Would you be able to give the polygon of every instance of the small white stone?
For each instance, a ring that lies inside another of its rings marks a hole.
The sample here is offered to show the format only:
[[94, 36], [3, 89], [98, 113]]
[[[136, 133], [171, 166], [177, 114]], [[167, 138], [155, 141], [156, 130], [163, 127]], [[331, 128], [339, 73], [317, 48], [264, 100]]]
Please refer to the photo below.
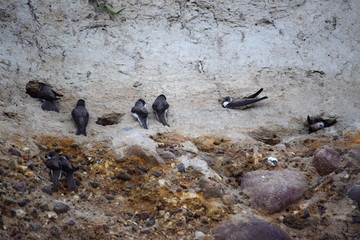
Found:
[[201, 240], [205, 239], [206, 235], [205, 233], [204, 235], [204, 233], [200, 231], [196, 231], [195, 234], [195, 239], [197, 240]]
[[24, 218], [26, 214], [26, 212], [25, 211], [21, 209], [18, 209], [14, 212], [16, 213], [16, 217], [20, 218]]
[[56, 219], [58, 216], [56, 213], [51, 211], [52, 212], [48, 212], [47, 215], [49, 219]]

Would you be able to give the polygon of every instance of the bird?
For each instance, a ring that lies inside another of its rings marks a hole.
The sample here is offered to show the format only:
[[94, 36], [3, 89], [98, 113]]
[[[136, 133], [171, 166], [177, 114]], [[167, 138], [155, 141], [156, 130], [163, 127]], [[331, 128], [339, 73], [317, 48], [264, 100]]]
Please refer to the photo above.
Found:
[[138, 99], [136, 102], [134, 107], [132, 107], [131, 111], [133, 115], [145, 129], [148, 129], [148, 115], [149, 113], [146, 108], [146, 102], [142, 99]]
[[41, 99], [51, 101], [57, 100], [61, 99], [58, 97], [62, 97], [63, 95], [58, 93], [53, 90], [47, 85], [43, 83], [40, 83], [39, 86], [37, 94], [37, 97]]
[[54, 189], [59, 189], [60, 187], [60, 180], [59, 182], [61, 175], [61, 163], [59, 157], [59, 156], [56, 152], [52, 151], [50, 151], [44, 156], [48, 159], [45, 162], [45, 164], [51, 171], [52, 180]]
[[316, 117], [310, 117], [308, 114], [307, 119], [307, 123], [309, 131], [309, 133], [315, 132], [319, 130], [324, 128], [329, 127], [335, 124], [338, 121], [335, 119], [323, 119], [323, 118], [318, 116]]
[[245, 97], [241, 99], [235, 99], [231, 97], [228, 96], [222, 99], [221, 100], [222, 105], [224, 108], [239, 109], [243, 109], [245, 108], [249, 105], [268, 98], [269, 97], [265, 96], [260, 98], [256, 97], [263, 91], [263, 88], [260, 89], [260, 90], [253, 94], [247, 97]]
[[89, 119], [89, 114], [86, 108], [85, 107], [85, 100], [81, 99], [79, 99], [74, 109], [72, 110], [71, 115], [77, 127], [77, 130], [76, 135], [81, 135], [87, 136], [86, 129]]
[[56, 92], [50, 88], [50, 87], [43, 83], [39, 83], [39, 85], [37, 93], [36, 92], [37, 98], [44, 100], [44, 101], [41, 107], [44, 111], [54, 111], [59, 112], [59, 109], [55, 101], [61, 99], [58, 97], [62, 97], [63, 95]]
[[160, 94], [155, 100], [152, 106], [153, 109], [159, 121], [165, 126], [170, 126], [167, 122], [166, 116], [169, 106], [169, 105], [166, 100], [166, 96], [164, 94]]
[[67, 179], [67, 185], [68, 189], [71, 189], [76, 192], [78, 191], [74, 178], [74, 172], [78, 170], [78, 168], [75, 168], [65, 155], [60, 155], [59, 159], [60, 159], [61, 166], [61, 170], [64, 175]]

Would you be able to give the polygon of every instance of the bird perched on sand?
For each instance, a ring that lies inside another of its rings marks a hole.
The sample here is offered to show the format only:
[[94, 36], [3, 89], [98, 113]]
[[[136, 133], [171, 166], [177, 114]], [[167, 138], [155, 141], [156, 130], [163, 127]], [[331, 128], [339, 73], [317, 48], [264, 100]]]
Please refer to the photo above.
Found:
[[59, 160], [60, 158], [61, 165], [61, 169], [64, 176], [66, 176], [67, 180], [67, 185], [68, 189], [71, 189], [75, 191], [76, 193], [78, 190], [74, 178], [74, 172], [78, 170], [78, 169], [74, 167], [70, 161], [64, 155], [60, 155]]
[[59, 182], [61, 175], [61, 163], [59, 157], [59, 156], [56, 152], [52, 151], [51, 151], [46, 154], [47, 161], [46, 159], [45, 164], [51, 171], [51, 175], [54, 189], [59, 189], [60, 187], [60, 182]]
[[153, 109], [159, 121], [165, 126], [171, 126], [167, 123], [166, 116], [169, 106], [169, 104], [167, 103], [165, 95], [162, 94], [157, 97], [152, 106]]
[[85, 107], [85, 102], [83, 99], [79, 99], [77, 102], [76, 106], [72, 111], [71, 115], [77, 127], [77, 130], [76, 135], [81, 135], [81, 134], [85, 136], [87, 135], [86, 130], [86, 128], [88, 124], [89, 118], [89, 114], [86, 108]]
[[248, 107], [248, 105], [255, 103], [268, 98], [269, 97], [265, 96], [260, 98], [256, 97], [263, 91], [263, 88], [260, 89], [260, 90], [253, 94], [247, 97], [245, 97], [241, 99], [235, 99], [231, 97], [228, 96], [220, 100], [222, 105], [224, 108], [239, 109], [243, 109], [247, 107]]
[[26, 93], [30, 95], [31, 97], [38, 98], [44, 101], [41, 107], [41, 108], [46, 111], [54, 111], [59, 112], [59, 108], [57, 105], [56, 101], [60, 99], [63, 95], [58, 93], [53, 90], [47, 85], [44, 83], [39, 82], [35, 81], [31, 81], [27, 83], [26, 88]]
[[333, 125], [337, 122], [336, 118], [330, 119], [323, 119], [322, 117], [316, 116], [318, 117], [313, 117], [307, 116], [307, 123], [309, 131], [309, 133], [315, 132], [321, 129], [332, 126]]
[[136, 102], [134, 107], [132, 107], [131, 111], [133, 115], [145, 129], [148, 129], [148, 115], [149, 113], [146, 108], [146, 104], [144, 100], [142, 99], [138, 99]]

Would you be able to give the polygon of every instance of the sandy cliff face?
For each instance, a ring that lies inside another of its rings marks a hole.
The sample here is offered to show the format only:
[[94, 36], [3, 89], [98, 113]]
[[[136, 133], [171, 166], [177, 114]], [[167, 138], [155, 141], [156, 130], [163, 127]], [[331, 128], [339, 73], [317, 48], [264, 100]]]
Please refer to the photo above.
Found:
[[[309, 158], [317, 147], [327, 144], [337, 147], [333, 140], [339, 138], [342, 144], [339, 151], [345, 155], [349, 149], [357, 149], [359, 144], [356, 133], [360, 128], [360, 2], [355, 0], [310, 1], [303, 0], [223, 1], [168, 0], [144, 1], [99, 1], [95, 0], [69, 1], [18, 0], [0, 2], [0, 140], [6, 153], [11, 146], [18, 148], [30, 147], [33, 161], [41, 163], [43, 153], [50, 148], [55, 148], [52, 135], [80, 145], [82, 156], [94, 158], [91, 148], [101, 141], [121, 158], [127, 147], [136, 144], [146, 145], [145, 151], [155, 151], [155, 143], [147, 136], [159, 137], [158, 132], [168, 137], [155, 142], [172, 142], [159, 146], [187, 159], [199, 155], [223, 177], [232, 175], [221, 164], [227, 158], [218, 156], [216, 151], [229, 151], [232, 158], [249, 150], [256, 160], [270, 154], [271, 150], [264, 146], [278, 144], [275, 151], [282, 152], [293, 139], [321, 141], [301, 149], [296, 157]], [[149, 130], [142, 129], [129, 111], [139, 97], [147, 101], [148, 111], [158, 94], [165, 94], [170, 105], [168, 120], [171, 127], [165, 127], [157, 121], [153, 113], [149, 118]], [[41, 103], [25, 93], [25, 85], [32, 80], [44, 82], [65, 96], [59, 101], [61, 112], [45, 112], [40, 107]], [[214, 150], [206, 157], [207, 148], [195, 153], [178, 147], [185, 142], [193, 142], [198, 148], [201, 144], [196, 139], [203, 136], [209, 136], [216, 139], [214, 145], [218, 146], [220, 141], [245, 141], [262, 145], [257, 153], [258, 146], [246, 147], [238, 152], [228, 146]], [[267, 99], [244, 111], [221, 108], [219, 99], [226, 96], [243, 97], [255, 92], [261, 88], [265, 88], [261, 96], [269, 96]], [[77, 136], [70, 114], [79, 98], [85, 99], [90, 116], [87, 138]], [[334, 126], [309, 135], [304, 127], [307, 115], [320, 115], [338, 118]], [[119, 113], [120, 123], [109, 126], [96, 125], [97, 118], [110, 113]], [[306, 168], [308, 161], [303, 159], [303, 172], [307, 172], [310, 183], [318, 177], [313, 169]], [[101, 3], [113, 10], [125, 9], [121, 15], [110, 14], [100, 9]], [[291, 232], [298, 239], [316, 239], [315, 236]], [[170, 137], [176, 134], [187, 140], [180, 143]], [[286, 149], [288, 158], [293, 159], [292, 149]], [[83, 183], [93, 180], [81, 176]], [[263, 169], [258, 166], [243, 171]], [[154, 154], [158, 158], [163, 155], [159, 152]], [[356, 183], [357, 179], [351, 179], [351, 184]], [[288, 162], [280, 168], [290, 166]], [[241, 210], [231, 210], [237, 214]], [[214, 159], [220, 159], [218, 164]]]

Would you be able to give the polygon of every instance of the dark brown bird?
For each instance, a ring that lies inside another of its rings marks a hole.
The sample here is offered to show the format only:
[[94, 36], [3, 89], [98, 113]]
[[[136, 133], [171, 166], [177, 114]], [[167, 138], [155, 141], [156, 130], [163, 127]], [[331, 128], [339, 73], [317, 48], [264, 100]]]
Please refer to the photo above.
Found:
[[61, 163], [59, 157], [59, 156], [56, 152], [52, 151], [51, 151], [46, 154], [47, 161], [46, 159], [45, 164], [51, 171], [52, 180], [54, 189], [59, 189], [60, 187], [61, 168]]
[[313, 117], [307, 116], [307, 121], [309, 132], [310, 133], [315, 132], [319, 130], [324, 128], [329, 127], [335, 124], [338, 121], [335, 119], [323, 119], [322, 117], [316, 116], [318, 117]]
[[142, 99], [138, 99], [134, 107], [132, 107], [131, 111], [133, 114], [133, 115], [145, 129], [148, 129], [148, 123], [147, 125], [148, 119], [148, 115], [149, 113], [146, 108], [146, 104], [144, 100]]
[[165, 95], [162, 94], [157, 97], [152, 106], [153, 109], [159, 121], [165, 126], [170, 126], [167, 122], [166, 116], [169, 106], [169, 104], [167, 103]]
[[68, 189], [71, 189], [76, 192], [78, 191], [74, 178], [74, 172], [78, 170], [78, 169], [74, 167], [70, 161], [64, 155], [60, 155], [59, 160], [60, 158], [62, 174], [63, 173], [66, 176], [67, 180], [67, 185]]
[[221, 101], [224, 108], [241, 109], [242, 109], [248, 106], [249, 105], [257, 102], [268, 98], [269, 97], [265, 96], [261, 98], [256, 97], [263, 91], [263, 88], [260, 89], [260, 90], [253, 94], [247, 97], [245, 97], [241, 99], [236, 99], [229, 97], [229, 96], [222, 99]]
[[89, 118], [89, 114], [86, 108], [85, 107], [85, 102], [83, 99], [79, 99], [81, 100], [78, 100], [75, 108], [73, 109], [71, 114], [74, 121], [76, 123], [77, 129], [76, 135], [81, 135], [81, 134], [85, 136], [87, 135], [86, 130], [86, 128], [88, 124]]

